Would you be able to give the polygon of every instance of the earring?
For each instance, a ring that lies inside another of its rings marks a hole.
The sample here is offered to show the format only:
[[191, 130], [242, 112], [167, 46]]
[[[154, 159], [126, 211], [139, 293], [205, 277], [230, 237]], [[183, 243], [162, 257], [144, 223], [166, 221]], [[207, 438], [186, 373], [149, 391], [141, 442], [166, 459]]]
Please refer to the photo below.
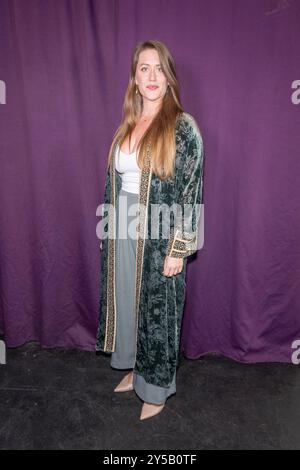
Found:
[[134, 93], [138, 94], [138, 87], [136, 85], [136, 92]]

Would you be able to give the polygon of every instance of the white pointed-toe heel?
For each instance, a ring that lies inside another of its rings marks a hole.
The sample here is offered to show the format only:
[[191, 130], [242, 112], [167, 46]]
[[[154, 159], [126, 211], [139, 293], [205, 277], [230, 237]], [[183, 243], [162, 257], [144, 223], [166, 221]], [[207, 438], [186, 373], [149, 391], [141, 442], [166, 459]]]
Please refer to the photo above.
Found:
[[143, 405], [140, 417], [140, 420], [144, 420], [154, 416], [160, 413], [163, 409], [165, 405], [166, 404], [161, 404], [159, 405], [145, 402]]
[[131, 372], [125, 376], [117, 386], [114, 390], [114, 392], [124, 392], [133, 390], [133, 373]]

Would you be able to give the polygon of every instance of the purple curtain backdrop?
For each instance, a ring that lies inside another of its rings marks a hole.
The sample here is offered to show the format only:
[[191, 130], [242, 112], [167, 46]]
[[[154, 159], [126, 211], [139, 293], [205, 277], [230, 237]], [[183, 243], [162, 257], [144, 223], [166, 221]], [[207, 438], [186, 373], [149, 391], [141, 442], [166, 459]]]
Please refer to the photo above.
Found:
[[0, 0], [0, 85], [5, 84], [5, 102], [0, 103], [0, 149], [1, 153], [0, 194], [1, 200], [0, 223], [0, 328], [8, 347], [15, 347], [36, 339], [44, 347], [60, 346], [94, 350], [97, 325], [100, 281], [100, 257], [96, 209], [103, 200], [105, 167], [112, 136], [121, 119], [123, 99], [129, 76], [131, 54], [137, 42], [147, 39], [159, 39], [167, 44], [176, 60], [184, 108], [197, 119], [204, 138], [205, 156], [205, 246], [188, 265], [186, 305], [184, 315], [181, 347], [187, 357], [196, 358], [208, 352], [218, 352], [241, 362], [277, 361], [291, 362], [291, 343], [300, 337], [300, 158], [300, 103], [292, 98], [292, 83], [299, 78], [300, 2], [295, 0], [94, 0]]

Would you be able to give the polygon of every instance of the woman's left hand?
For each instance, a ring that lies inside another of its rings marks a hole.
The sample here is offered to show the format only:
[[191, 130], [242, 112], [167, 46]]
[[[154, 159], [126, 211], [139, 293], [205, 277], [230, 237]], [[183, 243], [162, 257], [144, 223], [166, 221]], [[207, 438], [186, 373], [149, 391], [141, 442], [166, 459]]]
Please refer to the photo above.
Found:
[[169, 277], [177, 274], [181, 272], [183, 267], [183, 259], [181, 258], [176, 258], [168, 256], [166, 256], [164, 263], [164, 269], [162, 274]]

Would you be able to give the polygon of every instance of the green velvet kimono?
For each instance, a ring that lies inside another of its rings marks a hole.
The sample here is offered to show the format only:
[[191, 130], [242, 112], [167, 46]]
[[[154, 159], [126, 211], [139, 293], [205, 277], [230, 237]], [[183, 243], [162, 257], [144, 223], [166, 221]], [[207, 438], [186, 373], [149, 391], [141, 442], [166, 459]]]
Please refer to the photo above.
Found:
[[[135, 359], [134, 372], [141, 375], [148, 383], [163, 387], [170, 386], [178, 361], [181, 326], [184, 306], [186, 285], [185, 281], [187, 257], [197, 251], [199, 214], [195, 209], [202, 207], [203, 179], [203, 167], [204, 159], [202, 138], [195, 119], [189, 113], [183, 112], [178, 117], [176, 123], [176, 141], [175, 176], [162, 181], [151, 172], [151, 144], [148, 145], [145, 166], [140, 174], [139, 201], [147, 210], [138, 212], [138, 232], [136, 248], [136, 272], [124, 275], [135, 275]], [[116, 262], [115, 251], [116, 215], [114, 210], [104, 210], [104, 214], [107, 218], [108, 236], [102, 239], [100, 312], [96, 346], [96, 350], [108, 353], [114, 351], [117, 325], [115, 285], [115, 276]], [[182, 207], [186, 204], [193, 208], [192, 223], [187, 231], [183, 223], [178, 223], [178, 219], [170, 210], [169, 225], [169, 237], [151, 237], [151, 204], [167, 204], [170, 208], [174, 202]], [[116, 142], [113, 151], [113, 159], [106, 176], [105, 185], [104, 203], [116, 208], [116, 199], [121, 188], [121, 177], [115, 169]], [[174, 276], [169, 277], [162, 274], [166, 255], [183, 259], [183, 270]]]

